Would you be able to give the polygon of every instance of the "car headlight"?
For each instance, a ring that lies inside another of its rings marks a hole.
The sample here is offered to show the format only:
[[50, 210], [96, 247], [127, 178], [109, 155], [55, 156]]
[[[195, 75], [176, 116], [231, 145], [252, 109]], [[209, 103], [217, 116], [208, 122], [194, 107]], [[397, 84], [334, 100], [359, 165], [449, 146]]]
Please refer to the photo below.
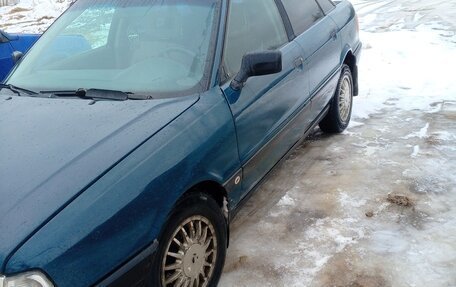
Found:
[[51, 281], [44, 275], [38, 272], [28, 272], [9, 277], [0, 276], [0, 287], [54, 287]]

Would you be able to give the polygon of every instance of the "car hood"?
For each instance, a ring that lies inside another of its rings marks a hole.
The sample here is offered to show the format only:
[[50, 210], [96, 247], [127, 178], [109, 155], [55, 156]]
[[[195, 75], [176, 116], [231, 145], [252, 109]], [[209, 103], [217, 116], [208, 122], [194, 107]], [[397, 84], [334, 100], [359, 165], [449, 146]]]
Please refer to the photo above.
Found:
[[9, 40], [12, 41], [19, 40], [17, 39], [28, 37], [39, 38], [40, 36], [40, 34], [34, 34], [16, 33], [8, 33], [4, 32], [4, 36], [5, 34]]
[[78, 99], [57, 99], [22, 97], [0, 95], [0, 273], [4, 268], [8, 256], [41, 226], [113, 166], [163, 127], [182, 113], [198, 100], [198, 95], [169, 99], [142, 101], [99, 101], [89, 106], [90, 101]]

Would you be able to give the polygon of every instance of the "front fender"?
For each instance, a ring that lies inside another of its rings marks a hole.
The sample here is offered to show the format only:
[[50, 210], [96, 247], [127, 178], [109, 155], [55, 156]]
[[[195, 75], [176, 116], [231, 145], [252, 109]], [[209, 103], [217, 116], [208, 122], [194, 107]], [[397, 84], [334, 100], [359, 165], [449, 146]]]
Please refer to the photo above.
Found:
[[69, 286], [73, 287], [93, 285], [133, 256], [151, 244], [158, 235], [162, 226], [175, 203], [188, 187], [195, 185], [200, 180], [210, 178], [223, 182], [238, 170], [240, 166], [234, 129], [231, 113], [220, 89], [215, 88], [201, 96], [198, 102], [119, 163], [71, 203], [24, 244], [12, 257], [7, 264], [6, 274], [15, 273], [31, 268], [41, 268], [61, 287]]

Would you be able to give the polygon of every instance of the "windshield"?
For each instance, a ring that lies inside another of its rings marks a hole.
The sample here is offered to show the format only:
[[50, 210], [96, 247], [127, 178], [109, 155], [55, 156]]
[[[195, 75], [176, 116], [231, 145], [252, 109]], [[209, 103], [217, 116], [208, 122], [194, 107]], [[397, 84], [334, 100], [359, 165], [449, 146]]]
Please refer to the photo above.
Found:
[[68, 9], [49, 29], [39, 40], [7, 80], [8, 84], [36, 91], [51, 91], [86, 89], [101, 89], [122, 91], [131, 93], [166, 94], [186, 94], [203, 90], [207, 85], [213, 57], [213, 50], [219, 15], [219, 0], [79, 0]]

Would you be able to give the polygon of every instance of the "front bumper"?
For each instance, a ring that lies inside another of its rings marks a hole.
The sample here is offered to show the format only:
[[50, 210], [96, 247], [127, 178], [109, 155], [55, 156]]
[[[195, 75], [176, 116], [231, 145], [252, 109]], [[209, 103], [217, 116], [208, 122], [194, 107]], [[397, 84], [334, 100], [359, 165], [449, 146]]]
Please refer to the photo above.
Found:
[[156, 239], [152, 244], [137, 255], [124, 264], [111, 274], [109, 275], [99, 283], [94, 286], [106, 287], [104, 286], [113, 287], [123, 287], [127, 286], [136, 287], [151, 286], [151, 279], [149, 278], [151, 271], [152, 264], [153, 260], [158, 248], [158, 242]]

